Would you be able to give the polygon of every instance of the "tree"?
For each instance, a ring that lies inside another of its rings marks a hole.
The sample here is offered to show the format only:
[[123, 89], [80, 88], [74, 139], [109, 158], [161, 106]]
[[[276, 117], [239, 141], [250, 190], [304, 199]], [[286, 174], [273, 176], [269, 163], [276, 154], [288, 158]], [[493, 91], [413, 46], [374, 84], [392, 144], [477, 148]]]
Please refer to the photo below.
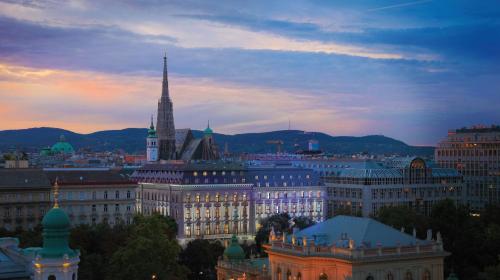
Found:
[[180, 254], [180, 262], [187, 267], [191, 272], [188, 278], [191, 279], [207, 280], [212, 279], [217, 279], [216, 275], [215, 266], [217, 265], [217, 261], [223, 254], [224, 248], [219, 241], [212, 242], [202, 239], [197, 239], [189, 242], [184, 250]]
[[379, 210], [377, 215], [374, 218], [385, 224], [389, 225], [397, 229], [404, 228], [406, 233], [412, 233], [414, 227], [415, 228], [419, 237], [424, 238], [427, 230], [429, 228], [427, 219], [424, 215], [418, 214], [411, 208], [402, 206], [396, 207], [384, 207]]
[[175, 231], [168, 219], [158, 214], [147, 217], [137, 216], [134, 220], [134, 225], [132, 229], [126, 245], [121, 247], [112, 255], [107, 273], [107, 279], [113, 280], [116, 279], [150, 279], [154, 276], [158, 279], [186, 279], [188, 270], [178, 262], [178, 257], [181, 249], [176, 240], [172, 236]]
[[280, 213], [263, 219], [261, 222], [261, 226], [256, 234], [255, 240], [258, 252], [262, 253], [262, 249], [261, 245], [268, 242], [269, 234], [273, 227], [276, 233], [286, 232], [290, 232], [289, 224], [290, 216], [286, 213]]
[[293, 218], [294, 227], [296, 227], [301, 230], [308, 227], [313, 225], [317, 223], [314, 221], [309, 217], [303, 216], [299, 216], [301, 217], [297, 217]]

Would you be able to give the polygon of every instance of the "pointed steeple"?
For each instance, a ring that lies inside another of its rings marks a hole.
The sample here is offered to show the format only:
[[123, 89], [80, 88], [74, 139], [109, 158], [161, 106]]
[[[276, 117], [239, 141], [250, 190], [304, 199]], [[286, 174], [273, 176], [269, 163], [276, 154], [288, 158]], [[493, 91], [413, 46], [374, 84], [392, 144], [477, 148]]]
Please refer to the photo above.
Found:
[[168, 80], [167, 60], [166, 52], [165, 51], [164, 62], [163, 76], [162, 89], [162, 94], [161, 98], [163, 99], [165, 98], [169, 100], [170, 99], [169, 95]]
[[153, 117], [153, 115], [151, 115], [151, 118], [150, 129], [153, 129], [154, 131]]
[[58, 177], [56, 177], [55, 182], [53, 186], [53, 192], [54, 204], [53, 208], [59, 208], [59, 192]]

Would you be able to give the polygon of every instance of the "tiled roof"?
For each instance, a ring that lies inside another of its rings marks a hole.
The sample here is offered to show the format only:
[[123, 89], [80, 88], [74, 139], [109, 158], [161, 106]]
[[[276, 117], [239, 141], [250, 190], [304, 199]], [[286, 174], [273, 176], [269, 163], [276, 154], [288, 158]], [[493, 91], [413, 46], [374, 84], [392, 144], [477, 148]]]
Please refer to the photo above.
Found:
[[329, 246], [334, 244], [338, 247], [348, 247], [349, 239], [353, 239], [356, 247], [364, 246], [366, 248], [376, 248], [379, 244], [383, 247], [395, 247], [399, 245], [406, 246], [415, 245], [417, 241], [421, 244], [425, 244], [430, 241], [418, 240], [412, 236], [372, 219], [368, 218], [345, 216], [337, 216], [330, 219], [307, 228], [294, 234], [300, 240], [304, 235], [309, 239], [315, 239], [315, 244]]
[[0, 188], [51, 188], [50, 182], [44, 172], [40, 169], [0, 169]]
[[106, 184], [128, 184], [133, 183], [130, 178], [129, 173], [125, 172], [121, 172], [121, 170], [91, 170], [77, 169], [73, 170], [69, 169], [65, 170], [61, 169], [55, 170], [46, 170], [45, 172], [47, 176], [50, 180], [50, 182], [55, 182], [56, 178], [57, 178], [59, 184], [64, 185], [75, 185]]

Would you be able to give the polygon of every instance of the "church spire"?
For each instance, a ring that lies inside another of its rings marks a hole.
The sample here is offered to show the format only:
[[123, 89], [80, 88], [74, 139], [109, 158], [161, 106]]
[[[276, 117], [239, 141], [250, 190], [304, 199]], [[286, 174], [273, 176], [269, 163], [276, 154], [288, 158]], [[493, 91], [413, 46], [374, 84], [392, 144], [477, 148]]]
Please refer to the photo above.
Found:
[[170, 99], [169, 95], [168, 80], [167, 60], [166, 51], [165, 53], [163, 60], [164, 59], [163, 79], [162, 88], [162, 99], [165, 98]]
[[150, 129], [154, 129], [153, 119], [153, 115], [152, 113], [151, 118]]

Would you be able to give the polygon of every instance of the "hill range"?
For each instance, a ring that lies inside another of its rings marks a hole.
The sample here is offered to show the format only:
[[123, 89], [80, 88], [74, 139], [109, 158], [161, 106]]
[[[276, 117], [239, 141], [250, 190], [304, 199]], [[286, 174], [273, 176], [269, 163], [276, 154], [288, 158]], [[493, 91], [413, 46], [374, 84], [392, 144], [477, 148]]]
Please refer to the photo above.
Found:
[[[428, 156], [433, 154], [434, 147], [428, 147], [410, 146], [401, 141], [381, 135], [374, 135], [358, 137], [350, 136], [331, 136], [327, 134], [318, 132], [306, 132], [298, 130], [284, 130], [278, 131], [255, 133], [246, 133], [230, 135], [215, 133], [214, 138], [222, 151], [227, 143], [230, 153], [263, 153], [276, 152], [276, 145], [266, 143], [272, 140], [283, 140], [283, 151], [290, 152], [307, 149], [308, 140], [314, 139], [319, 141], [321, 150], [328, 153], [339, 154], [354, 154], [358, 153], [412, 155]], [[0, 151], [19, 150], [30, 152], [37, 151], [44, 147], [50, 146], [57, 142], [60, 135], [64, 135], [67, 141], [71, 143], [76, 150], [83, 149], [94, 151], [111, 151], [122, 150], [128, 153], [144, 153], [147, 129], [141, 128], [130, 128], [119, 130], [109, 130], [96, 132], [88, 134], [81, 134], [58, 128], [41, 127], [25, 129], [0, 131]], [[194, 137], [202, 137], [203, 131], [193, 130]]]

